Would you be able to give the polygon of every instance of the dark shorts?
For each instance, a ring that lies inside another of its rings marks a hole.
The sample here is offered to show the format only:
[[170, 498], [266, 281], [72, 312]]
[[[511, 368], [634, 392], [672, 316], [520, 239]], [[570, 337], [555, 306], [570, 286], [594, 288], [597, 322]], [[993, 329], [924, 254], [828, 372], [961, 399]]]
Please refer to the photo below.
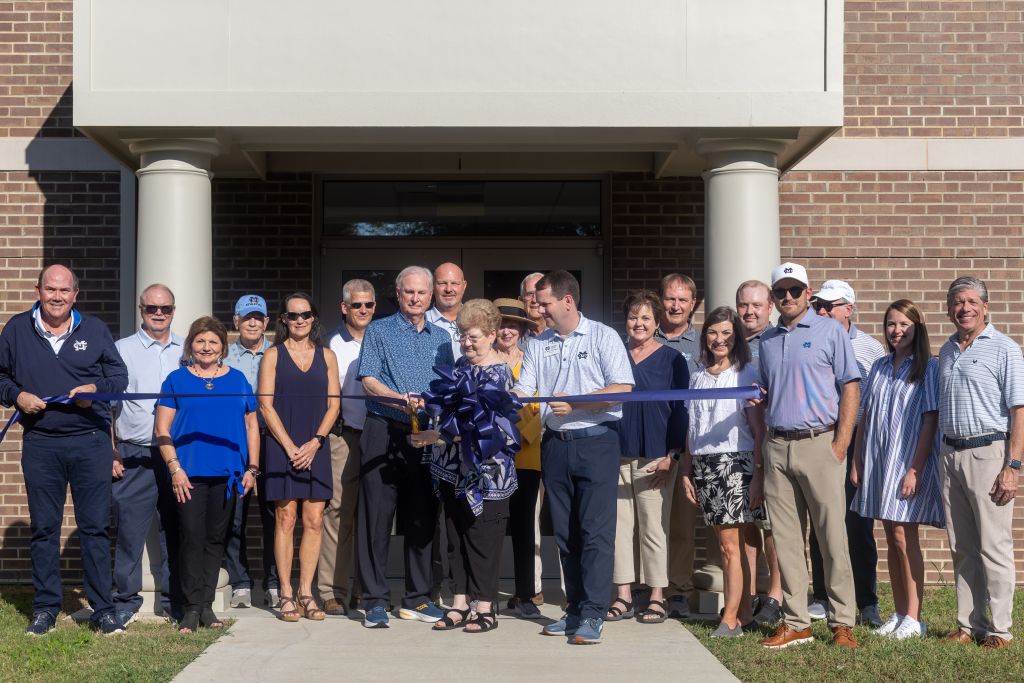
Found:
[[693, 459], [694, 482], [705, 522], [708, 526], [731, 525], [754, 522], [754, 518], [749, 507], [749, 491], [753, 470], [753, 453], [748, 452], [722, 453], [695, 455]]

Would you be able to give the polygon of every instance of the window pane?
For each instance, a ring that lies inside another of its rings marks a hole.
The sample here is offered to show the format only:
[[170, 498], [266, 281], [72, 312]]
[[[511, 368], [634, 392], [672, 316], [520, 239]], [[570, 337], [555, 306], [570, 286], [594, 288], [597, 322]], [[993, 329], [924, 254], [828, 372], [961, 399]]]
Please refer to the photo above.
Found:
[[534, 236], [561, 237], [600, 237], [600, 181], [325, 181], [323, 196], [324, 236], [363, 237], [441, 236], [462, 237], [511, 237]]

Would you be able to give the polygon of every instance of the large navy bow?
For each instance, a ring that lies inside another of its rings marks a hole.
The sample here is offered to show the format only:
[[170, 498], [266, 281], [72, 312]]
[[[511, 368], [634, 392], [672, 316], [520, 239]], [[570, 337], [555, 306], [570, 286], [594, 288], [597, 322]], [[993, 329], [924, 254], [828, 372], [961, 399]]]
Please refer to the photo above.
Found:
[[520, 433], [514, 425], [520, 419], [517, 411], [522, 407], [517, 397], [501, 386], [489, 372], [457, 367], [435, 367], [434, 372], [440, 377], [431, 382], [429, 391], [422, 393], [426, 413], [437, 420], [437, 428], [442, 439], [450, 444], [459, 439], [462, 462], [470, 472], [477, 472], [481, 463], [501, 453], [511, 459], [521, 449]]

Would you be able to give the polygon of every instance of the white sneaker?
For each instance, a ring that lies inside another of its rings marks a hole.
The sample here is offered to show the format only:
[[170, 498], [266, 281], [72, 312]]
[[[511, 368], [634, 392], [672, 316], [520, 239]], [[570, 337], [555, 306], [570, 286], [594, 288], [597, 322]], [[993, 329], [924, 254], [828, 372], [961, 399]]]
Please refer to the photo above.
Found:
[[251, 606], [251, 594], [250, 589], [244, 588], [234, 589], [230, 600], [230, 606], [233, 608], [247, 608]]
[[874, 631], [875, 634], [883, 636], [887, 636], [893, 633], [898, 627], [903, 619], [903, 616], [894, 612], [882, 626]]
[[893, 632], [892, 637], [898, 640], [903, 640], [913, 638], [921, 637], [925, 635], [927, 631], [926, 625], [908, 616], [905, 616], [897, 629]]
[[275, 588], [271, 588], [266, 591], [266, 606], [270, 608], [280, 608], [280, 598], [279, 589]]
[[808, 612], [811, 619], [816, 620], [824, 620], [827, 616], [827, 602], [815, 600], [809, 603], [808, 608]]

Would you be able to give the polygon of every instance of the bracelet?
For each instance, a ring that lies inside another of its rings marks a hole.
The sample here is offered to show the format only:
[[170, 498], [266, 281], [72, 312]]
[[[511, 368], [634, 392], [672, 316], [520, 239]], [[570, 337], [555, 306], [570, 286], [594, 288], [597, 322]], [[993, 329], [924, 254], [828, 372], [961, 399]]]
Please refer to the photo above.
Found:
[[172, 477], [178, 472], [183, 470], [182, 469], [180, 465], [168, 474]]
[[246, 472], [250, 474], [255, 478], [259, 476], [261, 470], [257, 466], [251, 465], [247, 468]]

